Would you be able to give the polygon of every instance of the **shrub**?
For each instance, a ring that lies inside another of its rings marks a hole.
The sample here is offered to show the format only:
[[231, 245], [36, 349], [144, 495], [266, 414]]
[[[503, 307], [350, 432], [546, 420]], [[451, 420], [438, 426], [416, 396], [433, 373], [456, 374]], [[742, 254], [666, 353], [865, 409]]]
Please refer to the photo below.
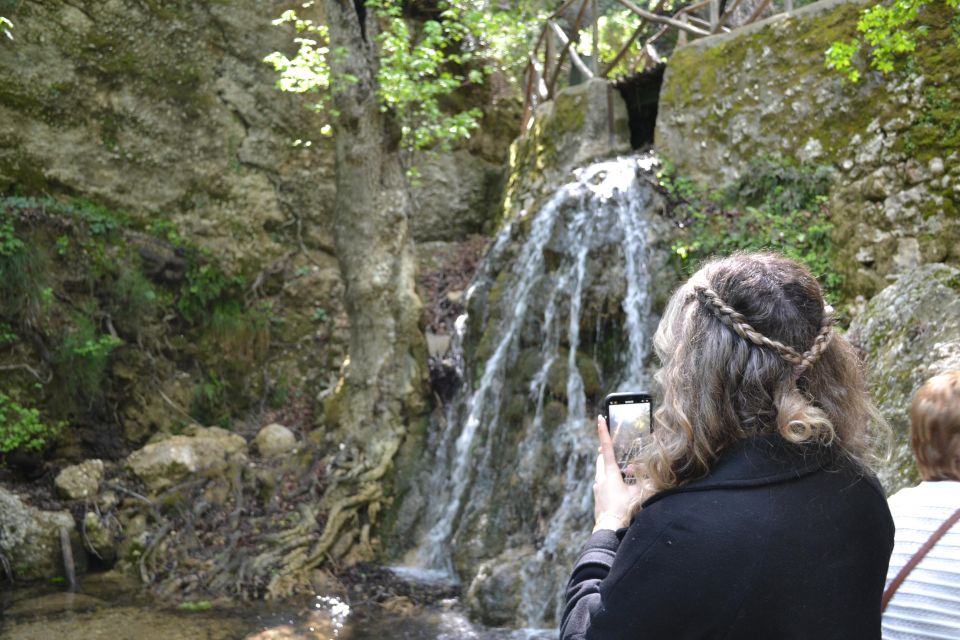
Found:
[[81, 403], [92, 405], [101, 397], [110, 355], [123, 341], [116, 337], [108, 334], [99, 334], [90, 318], [85, 316], [75, 316], [73, 329], [68, 331], [53, 357], [58, 385], [58, 393], [69, 409]]
[[180, 294], [176, 303], [176, 307], [182, 318], [191, 324], [203, 324], [211, 315], [221, 302], [243, 287], [243, 279], [239, 277], [229, 278], [212, 265], [194, 265], [188, 272], [186, 281], [181, 288]]
[[46, 444], [48, 440], [55, 436], [60, 428], [59, 424], [51, 425], [43, 422], [37, 409], [24, 407], [4, 393], [0, 391], [0, 453], [6, 453], [19, 449], [30, 451], [38, 451]]
[[16, 233], [14, 214], [5, 208], [0, 208], [0, 315], [12, 320], [17, 319], [18, 323], [33, 323], [39, 314], [47, 279], [47, 273], [43, 259], [33, 246], [23, 242]]
[[230, 424], [231, 413], [229, 409], [229, 403], [230, 395], [227, 383], [215, 372], [211, 372], [195, 387], [190, 414], [201, 423], [207, 425], [215, 424], [226, 427]]
[[831, 302], [835, 304], [842, 280], [835, 266], [835, 254], [832, 243], [832, 225], [825, 205], [832, 172], [831, 167], [802, 163], [798, 164], [778, 158], [761, 158], [753, 161], [747, 170], [725, 192], [708, 196], [688, 181], [677, 177], [669, 166], [660, 175], [661, 185], [673, 201], [682, 228], [681, 237], [672, 247], [685, 273], [692, 273], [705, 260], [713, 256], [726, 255], [739, 250], [753, 251], [772, 250], [804, 263], [821, 281]]
[[109, 292], [109, 297], [106, 305], [120, 333], [126, 336], [136, 337], [140, 335], [143, 325], [156, 313], [158, 306], [158, 296], [152, 285], [139, 269], [133, 268], [123, 269], [116, 278]]

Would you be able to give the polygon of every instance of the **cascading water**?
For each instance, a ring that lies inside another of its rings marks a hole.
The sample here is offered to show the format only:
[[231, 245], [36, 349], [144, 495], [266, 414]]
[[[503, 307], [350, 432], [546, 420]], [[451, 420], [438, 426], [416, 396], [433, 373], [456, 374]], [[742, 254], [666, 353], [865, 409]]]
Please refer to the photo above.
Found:
[[[419, 566], [456, 572], [470, 580], [471, 595], [497, 609], [496, 594], [505, 589], [510, 620], [532, 626], [555, 625], [562, 585], [591, 524], [593, 469], [596, 451], [593, 422], [587, 410], [598, 411], [603, 392], [647, 388], [645, 371], [651, 322], [648, 267], [649, 217], [659, 198], [645, 177], [655, 159], [630, 157], [593, 164], [576, 172], [574, 181], [560, 188], [539, 210], [520, 217], [502, 230], [484, 262], [471, 295], [484, 297], [483, 305], [470, 304], [470, 313], [484, 315], [466, 324], [483, 335], [467, 335], [467, 390], [447, 414], [447, 431], [432, 437], [434, 460], [422, 522], [426, 523], [417, 555]], [[617, 326], [581, 334], [581, 326], [601, 326], [614, 321]], [[589, 354], [604, 350], [603, 366]], [[487, 615], [495, 624], [509, 618]], [[470, 367], [470, 355], [481, 361]]]

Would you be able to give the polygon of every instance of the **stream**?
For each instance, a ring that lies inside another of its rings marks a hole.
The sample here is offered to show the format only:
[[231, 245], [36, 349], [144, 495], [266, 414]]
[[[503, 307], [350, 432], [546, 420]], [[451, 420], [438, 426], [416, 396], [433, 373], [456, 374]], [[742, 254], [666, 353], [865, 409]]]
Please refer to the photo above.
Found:
[[461, 640], [543, 640], [556, 637], [553, 629], [488, 629], [470, 622], [455, 598], [428, 605], [415, 605], [403, 598], [379, 603], [332, 595], [322, 595], [273, 603], [213, 603], [207, 610], [185, 611], [144, 596], [136, 582], [113, 573], [86, 575], [77, 592], [69, 593], [60, 585], [26, 587], [0, 592], [0, 604], [4, 611], [0, 623], [0, 636], [7, 640], [47, 640], [59, 638], [90, 640], [342, 640]]

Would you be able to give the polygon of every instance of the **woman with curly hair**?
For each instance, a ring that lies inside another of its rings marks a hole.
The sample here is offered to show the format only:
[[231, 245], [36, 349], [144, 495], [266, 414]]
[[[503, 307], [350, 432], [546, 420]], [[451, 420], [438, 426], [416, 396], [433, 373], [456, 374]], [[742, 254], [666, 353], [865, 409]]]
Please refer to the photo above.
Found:
[[594, 489], [596, 525], [568, 583], [560, 638], [726, 639], [880, 639], [880, 601], [895, 531], [883, 492], [868, 467], [873, 430], [884, 424], [868, 399], [859, 359], [849, 343], [834, 329], [832, 313], [815, 278], [800, 264], [774, 254], [737, 254], [707, 264], [672, 295], [653, 342], [663, 366], [656, 376], [663, 394], [652, 437], [633, 467], [639, 470], [636, 485], [622, 480], [603, 418], [597, 419], [601, 446]]

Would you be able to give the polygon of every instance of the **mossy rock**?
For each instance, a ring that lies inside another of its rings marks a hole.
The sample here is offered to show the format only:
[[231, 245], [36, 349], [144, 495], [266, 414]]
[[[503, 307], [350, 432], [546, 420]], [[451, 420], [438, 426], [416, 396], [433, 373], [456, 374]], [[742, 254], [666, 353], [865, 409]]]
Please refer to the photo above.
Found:
[[565, 423], [568, 414], [566, 404], [555, 400], [551, 400], [546, 403], [543, 410], [543, 425], [546, 433], [551, 432], [561, 425]]
[[916, 482], [918, 478], [909, 444], [909, 407], [915, 393], [928, 378], [947, 370], [960, 369], [960, 269], [945, 264], [931, 264], [908, 272], [873, 298], [851, 325], [848, 337], [866, 353], [868, 382], [875, 401], [894, 432], [893, 459], [881, 469], [880, 478], [889, 493]]

